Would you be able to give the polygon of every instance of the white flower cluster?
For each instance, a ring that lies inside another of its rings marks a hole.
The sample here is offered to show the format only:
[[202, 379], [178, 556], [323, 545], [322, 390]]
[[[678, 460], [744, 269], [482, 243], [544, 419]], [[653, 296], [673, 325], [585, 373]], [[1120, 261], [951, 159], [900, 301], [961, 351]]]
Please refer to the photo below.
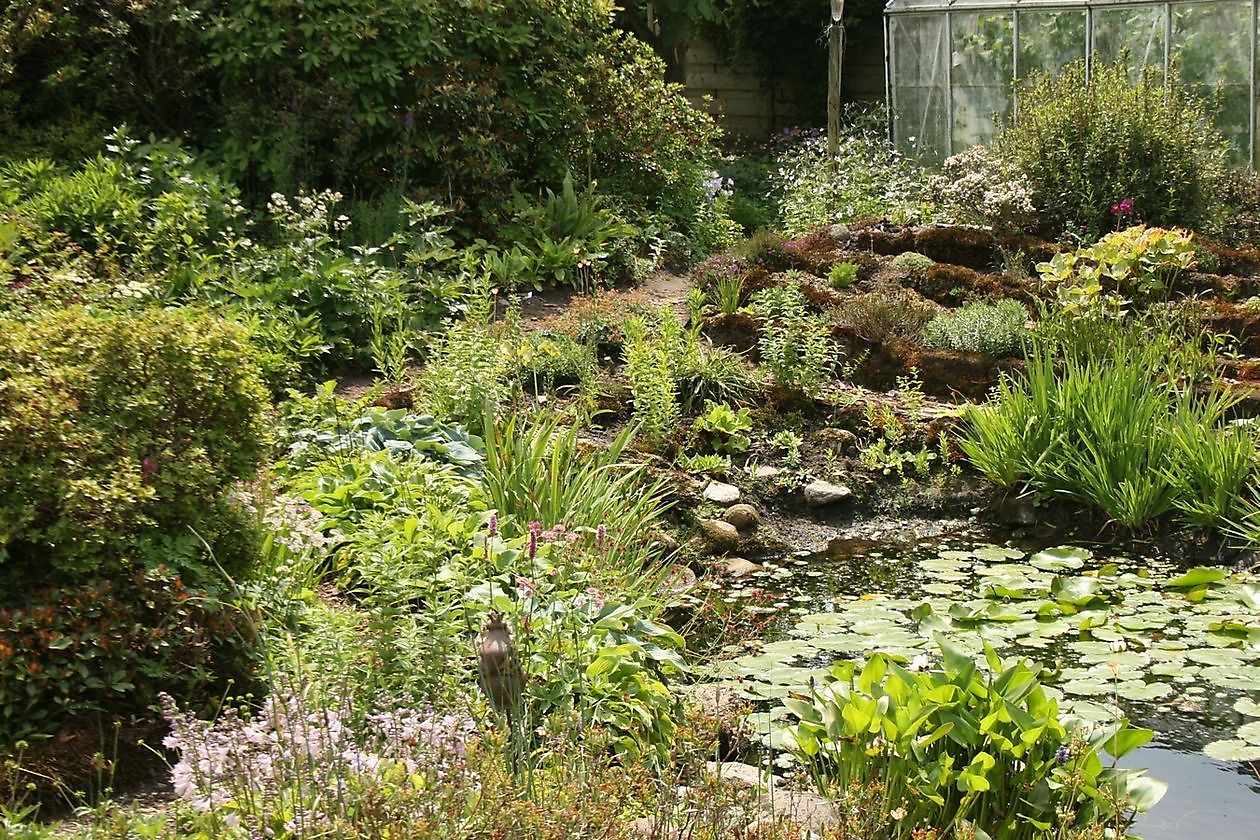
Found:
[[198, 811], [219, 813], [230, 827], [243, 823], [252, 830], [270, 823], [278, 813], [286, 815], [286, 831], [302, 836], [328, 828], [345, 804], [348, 790], [372, 790], [395, 767], [408, 775], [444, 778], [463, 769], [467, 742], [475, 730], [471, 718], [414, 709], [409, 698], [383, 703], [381, 708], [365, 716], [366, 724], [357, 730], [347, 723], [354, 718], [349, 702], [335, 697], [322, 704], [313, 704], [297, 694], [271, 695], [251, 719], [230, 710], [211, 723], [181, 710], [167, 694], [160, 697], [172, 730], [162, 743], [180, 757], [171, 770], [174, 793]]
[[1033, 199], [1033, 192], [1027, 181], [984, 146], [975, 146], [946, 160], [940, 175], [934, 178], [930, 185], [950, 220], [988, 226], [1001, 230], [1022, 230], [1035, 221], [1037, 212]]
[[275, 541], [284, 546], [294, 555], [302, 555], [308, 552], [315, 555], [323, 554], [328, 548], [341, 540], [343, 535], [336, 529], [329, 529], [325, 527], [326, 517], [303, 500], [294, 497], [278, 496], [266, 511], [263, 518], [264, 525], [274, 534]]

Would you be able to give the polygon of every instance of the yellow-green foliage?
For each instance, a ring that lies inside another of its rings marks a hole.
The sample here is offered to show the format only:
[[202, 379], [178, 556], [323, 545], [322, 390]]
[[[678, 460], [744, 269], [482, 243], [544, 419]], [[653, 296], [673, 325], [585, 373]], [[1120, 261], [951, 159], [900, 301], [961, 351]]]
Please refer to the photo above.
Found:
[[66, 571], [87, 571], [134, 559], [137, 541], [161, 533], [187, 538], [190, 528], [208, 521], [219, 497], [230, 483], [252, 475], [264, 450], [261, 420], [267, 399], [242, 330], [214, 316], [155, 309], [102, 316], [72, 307], [28, 321], [0, 321], [0, 563], [23, 570], [51, 566]]
[[1071, 310], [1087, 310], [1101, 304], [1105, 291], [1116, 291], [1132, 299], [1140, 300], [1166, 293], [1180, 273], [1196, 267], [1196, 250], [1187, 231], [1137, 225], [1105, 236], [1095, 244], [1075, 251], [1056, 254], [1051, 261], [1036, 265], [1042, 280], [1054, 285], [1062, 303]]

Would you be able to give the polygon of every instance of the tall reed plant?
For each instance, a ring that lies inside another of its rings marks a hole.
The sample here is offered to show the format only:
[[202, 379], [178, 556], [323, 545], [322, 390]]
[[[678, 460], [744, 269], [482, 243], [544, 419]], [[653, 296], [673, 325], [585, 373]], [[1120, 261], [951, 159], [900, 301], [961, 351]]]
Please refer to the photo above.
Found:
[[654, 562], [658, 554], [648, 536], [667, 509], [662, 481], [648, 479], [642, 465], [625, 463], [622, 458], [638, 430], [629, 426], [603, 445], [584, 447], [576, 427], [563, 427], [557, 414], [542, 413], [527, 425], [514, 417], [486, 424], [486, 480], [489, 505], [521, 522], [538, 521], [550, 527], [564, 523], [602, 530], [604, 553], [615, 560], [625, 574], [637, 577]]
[[1190, 525], [1216, 527], [1235, 514], [1257, 465], [1251, 438], [1224, 423], [1237, 398], [1201, 385], [1212, 362], [1188, 346], [1173, 329], [1151, 323], [1081, 322], [1077, 331], [1053, 322], [1032, 344], [1025, 371], [1001, 379], [993, 403], [970, 410], [959, 445], [975, 466], [992, 481], [1007, 488], [1020, 485], [1039, 494], [1071, 498], [1089, 504], [1125, 528], [1139, 528], [1166, 514], [1174, 514]]

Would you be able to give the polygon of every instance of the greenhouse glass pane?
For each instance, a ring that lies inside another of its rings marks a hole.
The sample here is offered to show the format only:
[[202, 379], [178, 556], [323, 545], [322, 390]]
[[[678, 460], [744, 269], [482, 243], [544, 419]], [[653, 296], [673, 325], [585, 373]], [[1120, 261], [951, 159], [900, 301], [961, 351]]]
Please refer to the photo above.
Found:
[[942, 161], [947, 149], [947, 42], [944, 15], [905, 15], [890, 18], [890, 39], [892, 47], [892, 65], [894, 121], [894, 142], [906, 154], [929, 161]]
[[1171, 55], [1176, 76], [1195, 94], [1205, 99], [1217, 126], [1230, 141], [1236, 162], [1245, 164], [1249, 155], [1250, 89], [1251, 62], [1250, 47], [1251, 4], [1235, 0], [1221, 0], [1210, 4], [1182, 4], [1173, 6]]
[[991, 138], [996, 132], [995, 115], [1006, 115], [1010, 102], [1009, 89], [1013, 74], [1013, 18], [1011, 12], [984, 12], [980, 13], [955, 13], [951, 16], [953, 33], [952, 77], [953, 135], [953, 151], [957, 152]]
[[1019, 77], [1025, 78], [1038, 73], [1048, 72], [1053, 73], [1072, 61], [1084, 59], [1086, 51], [1085, 13], [1081, 10], [1053, 12], [1045, 11], [1021, 11], [1019, 13]]
[[1163, 5], [1152, 5], [1138, 8], [1098, 9], [1093, 14], [1093, 47], [1096, 57], [1104, 61], [1116, 61], [1124, 56], [1133, 71], [1131, 75], [1135, 82], [1140, 77], [1141, 69], [1147, 67], [1164, 68], [1165, 20]]

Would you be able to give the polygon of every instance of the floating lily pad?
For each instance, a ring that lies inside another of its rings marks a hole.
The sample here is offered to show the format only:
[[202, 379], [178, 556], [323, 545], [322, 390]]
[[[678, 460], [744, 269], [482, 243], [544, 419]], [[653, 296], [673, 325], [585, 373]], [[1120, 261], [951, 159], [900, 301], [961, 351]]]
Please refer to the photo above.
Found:
[[1156, 682], [1146, 683], [1139, 680], [1130, 680], [1119, 683], [1116, 688], [1116, 694], [1120, 697], [1135, 701], [1151, 701], [1163, 698], [1173, 693], [1173, 688], [1166, 683]]
[[1074, 570], [1079, 569], [1084, 565], [1084, 561], [1092, 557], [1092, 552], [1085, 549], [1070, 547], [1058, 547], [1037, 552], [1029, 558], [1029, 563], [1038, 568], [1046, 570]]
[[1229, 575], [1226, 569], [1218, 567], [1197, 567], [1178, 577], [1164, 583], [1164, 588], [1175, 589], [1192, 589], [1219, 582]]
[[1238, 733], [1239, 737], [1251, 744], [1260, 745], [1260, 721], [1255, 721], [1244, 725], [1239, 728]]
[[1250, 698], [1240, 698], [1235, 703], [1233, 707], [1235, 711], [1247, 716], [1256, 717], [1260, 717], [1260, 702]]
[[1206, 745], [1203, 751], [1208, 757], [1223, 761], [1260, 761], [1260, 746], [1249, 744], [1245, 741], [1238, 739], [1214, 741]]

